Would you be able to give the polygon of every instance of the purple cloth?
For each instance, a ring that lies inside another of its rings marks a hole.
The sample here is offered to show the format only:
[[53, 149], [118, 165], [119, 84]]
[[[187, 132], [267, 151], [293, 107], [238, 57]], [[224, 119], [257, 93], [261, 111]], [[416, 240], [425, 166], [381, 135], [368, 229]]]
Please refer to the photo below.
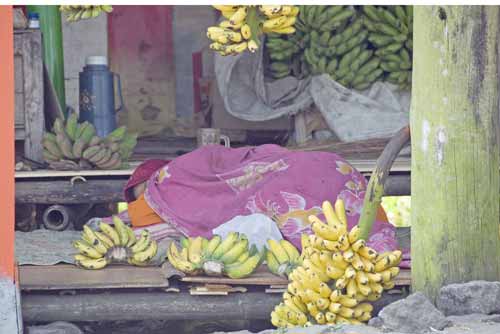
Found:
[[[333, 203], [338, 197], [344, 200], [348, 217], [349, 229], [357, 224], [361, 210], [366, 186], [366, 179], [342, 158], [332, 153], [291, 151], [276, 145], [265, 145], [254, 147], [232, 149], [217, 145], [208, 145], [177, 158], [155, 172], [149, 180], [145, 195], [146, 201], [163, 220], [171, 224], [185, 235], [211, 237], [213, 229], [238, 215], [248, 215], [254, 213], [264, 213], [276, 221], [284, 237], [300, 248], [300, 233], [312, 233], [307, 217], [312, 214], [321, 215], [321, 204], [325, 199]], [[376, 221], [367, 244], [380, 252], [397, 249], [395, 228], [387, 222]]]

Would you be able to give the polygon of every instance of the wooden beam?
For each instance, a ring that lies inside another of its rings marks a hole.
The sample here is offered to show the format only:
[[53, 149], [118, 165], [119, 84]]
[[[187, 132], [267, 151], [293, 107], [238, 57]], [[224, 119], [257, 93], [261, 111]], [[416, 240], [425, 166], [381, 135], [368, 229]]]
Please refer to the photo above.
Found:
[[433, 301], [443, 285], [479, 280], [494, 281], [500, 280], [499, 195], [500, 184], [499, 163], [499, 79], [500, 65], [498, 53], [500, 10], [498, 6], [415, 6], [412, 105], [411, 111], [412, 141], [412, 247], [412, 285], [415, 290], [424, 293]]
[[22, 308], [24, 321], [31, 322], [74, 321], [96, 321], [125, 320], [129, 321], [140, 320], [222, 320], [251, 319], [268, 319], [271, 312], [276, 304], [282, 299], [282, 295], [268, 294], [263, 292], [243, 293], [236, 293], [225, 296], [192, 296], [188, 292], [178, 293], [162, 293], [158, 292], [148, 293], [123, 293], [79, 294], [72, 296], [22, 294]]
[[70, 181], [53, 180], [41, 181], [22, 181], [16, 182], [15, 198], [17, 203], [55, 204], [99, 203], [116, 203], [124, 200], [123, 194], [123, 190], [127, 180], [125, 179], [92, 179], [85, 182], [75, 181], [72, 186]]
[[[232, 293], [225, 296], [201, 296], [191, 295], [187, 292], [175, 293], [145, 292], [127, 293], [91, 293], [71, 295], [48, 294], [22, 294], [22, 306], [23, 318], [25, 322], [41, 322], [64, 321], [72, 322], [107, 321], [179, 320], [201, 321], [218, 320], [268, 320], [271, 312], [282, 299], [281, 294], [269, 294], [261, 292]], [[407, 296], [407, 290], [396, 290], [385, 294], [374, 305], [374, 314], [387, 305]]]
[[0, 6], [0, 107], [1, 115], [0, 128], [0, 157], [2, 161], [0, 172], [0, 199], [2, 206], [0, 213], [0, 316], [0, 333], [22, 333], [22, 323], [19, 305], [19, 297], [15, 274], [14, 239], [15, 220], [14, 179], [15, 151], [15, 117], [14, 76], [13, 13], [12, 6]]

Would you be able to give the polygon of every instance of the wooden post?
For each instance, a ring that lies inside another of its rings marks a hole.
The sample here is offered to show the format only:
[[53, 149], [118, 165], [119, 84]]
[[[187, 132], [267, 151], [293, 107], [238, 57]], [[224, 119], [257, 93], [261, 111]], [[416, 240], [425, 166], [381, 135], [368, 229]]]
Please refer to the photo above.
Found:
[[14, 198], [14, 142], [14, 68], [13, 27], [12, 6], [0, 6], [0, 113], [1, 117], [0, 126], [0, 157], [2, 161], [0, 173], [0, 200], [2, 204], [0, 212], [0, 292], [0, 333], [22, 333], [22, 324], [19, 318], [17, 289], [15, 279], [14, 250], [14, 228], [15, 220], [14, 207], [15, 203]]
[[411, 119], [412, 147], [412, 285], [415, 290], [424, 292], [433, 300], [442, 286], [450, 283], [474, 280], [500, 280], [499, 195], [500, 184], [499, 165], [498, 123], [499, 94], [498, 90], [499, 70], [498, 48], [499, 40], [499, 6], [415, 6], [414, 33], [413, 81]]

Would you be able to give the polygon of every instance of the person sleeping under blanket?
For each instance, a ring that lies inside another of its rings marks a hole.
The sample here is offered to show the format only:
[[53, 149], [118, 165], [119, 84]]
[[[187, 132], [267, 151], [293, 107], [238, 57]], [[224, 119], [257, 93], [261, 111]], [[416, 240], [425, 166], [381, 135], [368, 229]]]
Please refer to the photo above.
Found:
[[[349, 228], [357, 224], [361, 211], [367, 183], [365, 177], [335, 153], [291, 151], [279, 146], [269, 144], [255, 147], [229, 148], [218, 145], [205, 146], [170, 161], [162, 160], [149, 160], [138, 166], [125, 187], [125, 198], [128, 203], [128, 210], [120, 214], [121, 218], [130, 223], [137, 233], [146, 226], [151, 232], [153, 237], [158, 240], [165, 237], [194, 236], [212, 237], [212, 230], [239, 215], [264, 214], [276, 222], [283, 236], [300, 249], [300, 234], [312, 233], [308, 219], [309, 214], [321, 215], [321, 206], [323, 201], [335, 202], [340, 197], [345, 203]], [[368, 245], [381, 252], [398, 248], [394, 226], [389, 223], [384, 211], [380, 208], [368, 241]]]

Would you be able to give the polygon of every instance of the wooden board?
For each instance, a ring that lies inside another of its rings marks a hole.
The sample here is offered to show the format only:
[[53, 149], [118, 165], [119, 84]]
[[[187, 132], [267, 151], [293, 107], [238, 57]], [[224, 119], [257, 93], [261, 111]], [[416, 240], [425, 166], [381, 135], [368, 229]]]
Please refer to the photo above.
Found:
[[[289, 282], [287, 280], [274, 275], [265, 268], [261, 266], [254, 274], [249, 277], [241, 279], [233, 279], [225, 277], [192, 276], [188, 276], [181, 278], [181, 281], [185, 282], [205, 284], [217, 284], [240, 285], [262, 285], [266, 286], [277, 285], [285, 285]], [[411, 283], [411, 271], [403, 269], [395, 280], [396, 285], [401, 286], [409, 286]]]
[[20, 181], [16, 182], [15, 197], [17, 203], [46, 204], [70, 204], [93, 203], [116, 203], [124, 200], [123, 190], [126, 184], [128, 177], [120, 179], [107, 179], [89, 180], [85, 182], [76, 181], [72, 184], [69, 180]]
[[143, 267], [143, 268], [128, 266], [113, 266], [100, 270], [93, 271], [80, 269], [72, 265], [65, 265], [64, 264], [49, 266], [19, 266], [20, 286], [22, 290], [68, 290], [91, 289], [135, 288], [167, 288], [169, 285], [160, 267]]
[[16, 126], [19, 130], [16, 135], [16, 140], [24, 140], [24, 155], [28, 158], [37, 161], [42, 161], [43, 148], [41, 143], [43, 136], [45, 123], [44, 114], [43, 79], [42, 44], [42, 37], [40, 31], [31, 31], [16, 31], [14, 35], [14, 55], [16, 68], [15, 83], [16, 90], [15, 101]]

